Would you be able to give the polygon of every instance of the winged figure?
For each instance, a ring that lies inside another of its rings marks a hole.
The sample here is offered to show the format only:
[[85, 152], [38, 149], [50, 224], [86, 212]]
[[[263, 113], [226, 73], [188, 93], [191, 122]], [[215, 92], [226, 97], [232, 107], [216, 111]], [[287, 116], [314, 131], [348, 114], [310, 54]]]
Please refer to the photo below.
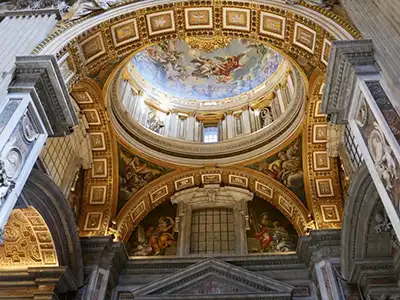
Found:
[[216, 57], [216, 59], [220, 62], [218, 63], [217, 64], [215, 74], [218, 76], [222, 76], [229, 77], [231, 76], [231, 72], [235, 70], [244, 66], [240, 64], [240, 59], [245, 56], [245, 52], [236, 56], [229, 56], [225, 58], [220, 57]]
[[195, 57], [197, 58], [193, 60], [190, 62], [195, 64], [195, 69], [192, 73], [191, 75], [199, 78], [208, 78], [213, 75], [216, 69], [216, 65], [213, 63], [211, 59], [207, 58], [199, 57]]

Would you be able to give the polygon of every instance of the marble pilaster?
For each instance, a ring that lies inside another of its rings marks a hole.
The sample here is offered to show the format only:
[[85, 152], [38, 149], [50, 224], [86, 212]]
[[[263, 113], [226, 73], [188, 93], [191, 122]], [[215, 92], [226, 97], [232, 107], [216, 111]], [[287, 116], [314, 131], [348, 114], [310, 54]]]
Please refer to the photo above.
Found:
[[89, 300], [103, 300], [117, 284], [117, 279], [119, 275], [126, 263], [128, 258], [124, 244], [120, 243], [115, 243], [112, 236], [100, 236], [98, 237], [93, 237], [81, 238], [81, 242], [84, 262], [85, 266], [85, 274], [89, 277], [89, 281], [84, 288], [84, 294], [82, 299]]

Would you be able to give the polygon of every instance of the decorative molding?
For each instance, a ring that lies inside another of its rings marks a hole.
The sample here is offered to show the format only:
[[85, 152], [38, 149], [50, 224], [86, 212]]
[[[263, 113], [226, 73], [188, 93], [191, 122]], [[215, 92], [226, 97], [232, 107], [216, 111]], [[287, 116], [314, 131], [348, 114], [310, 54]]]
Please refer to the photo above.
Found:
[[353, 97], [353, 93], [356, 82], [356, 76], [364, 75], [371, 75], [379, 73], [375, 63], [372, 40], [355, 40], [353, 41], [336, 41], [332, 42], [330, 58], [330, 63], [327, 69], [325, 92], [323, 96], [322, 111], [326, 114], [330, 115], [330, 122], [336, 124], [342, 124], [347, 122], [350, 106], [350, 101]]
[[232, 7], [223, 7], [222, 10], [222, 17], [223, 21], [222, 26], [223, 29], [229, 29], [243, 31], [250, 31], [250, 23], [251, 25], [250, 14], [251, 10], [249, 9], [238, 8]]
[[[134, 229], [145, 216], [148, 213], [163, 201], [165, 201], [169, 195], [190, 193], [195, 190], [201, 185], [213, 187], [222, 185], [231, 189], [241, 189], [236, 187], [230, 186], [229, 179], [229, 175], [239, 176], [248, 179], [248, 187], [245, 189], [249, 192], [256, 192], [258, 196], [269, 202], [281, 211], [293, 225], [299, 235], [306, 234], [310, 220], [308, 216], [309, 212], [298, 198], [285, 187], [274, 179], [270, 178], [259, 172], [246, 168], [218, 168], [214, 169], [196, 169], [184, 171], [180, 170], [174, 171], [162, 176], [151, 183], [134, 195], [121, 210], [116, 218], [117, 224], [118, 239], [124, 241], [128, 239]], [[175, 188], [175, 181], [194, 176], [195, 187], [184, 188], [178, 191]], [[132, 220], [131, 215], [140, 205], [142, 213]], [[204, 181], [208, 175], [212, 175], [211, 182]], [[279, 204], [279, 197], [285, 198], [285, 203], [281, 200], [283, 207]], [[261, 185], [269, 188], [268, 193], [265, 189], [260, 190]], [[155, 197], [156, 194], [161, 197]], [[256, 181], [258, 187], [256, 188]]]
[[316, 45], [317, 34], [316, 31], [300, 23], [296, 22], [295, 24], [294, 33], [293, 43], [298, 46], [313, 54], [315, 53]]
[[78, 124], [78, 120], [74, 108], [70, 100], [68, 91], [66, 87], [60, 70], [55, 57], [48, 55], [39, 55], [37, 56], [17, 56], [15, 59], [15, 65], [14, 78], [8, 89], [12, 93], [26, 92], [30, 93], [34, 103], [49, 136], [55, 136], [69, 135], [72, 127]]
[[[203, 278], [212, 278], [221, 282], [220, 289], [229, 289], [228, 294], [246, 293], [247, 297], [257, 297], [257, 299], [290, 299], [294, 287], [288, 284], [280, 282], [265, 276], [255, 275], [254, 273], [240, 267], [232, 265], [217, 259], [209, 259], [192, 265], [164, 279], [145, 286], [136, 290], [132, 293], [135, 299], [148, 299], [146, 296], [155, 295], [149, 299], [156, 299], [156, 295], [166, 295], [195, 294], [202, 295], [205, 293], [195, 287], [201, 286], [205, 283]], [[208, 294], [219, 294], [217, 290], [213, 292], [208, 292]], [[184, 290], [179, 289], [180, 286], [184, 286]], [[208, 289], [212, 286], [207, 283]], [[227, 299], [236, 299], [230, 297]]]

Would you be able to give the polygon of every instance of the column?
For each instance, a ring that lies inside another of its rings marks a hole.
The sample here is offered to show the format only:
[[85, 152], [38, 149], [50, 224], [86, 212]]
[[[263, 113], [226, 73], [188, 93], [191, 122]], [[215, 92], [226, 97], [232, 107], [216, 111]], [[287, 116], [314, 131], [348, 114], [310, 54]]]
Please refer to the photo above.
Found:
[[251, 131], [252, 132], [254, 132], [258, 130], [257, 127], [257, 120], [256, 120], [257, 118], [255, 114], [255, 111], [251, 108], [249, 108], [250, 123]]
[[242, 115], [243, 125], [243, 130], [244, 134], [247, 134], [252, 132], [251, 127], [250, 114], [249, 110], [251, 109], [248, 107], [244, 110], [243, 111]]
[[[321, 297], [321, 299], [334, 300], [340, 300], [344, 299], [340, 296], [339, 288], [336, 283], [336, 277], [335, 270], [333, 270], [330, 260], [323, 260], [315, 264], [315, 268], [314, 272], [315, 272]], [[336, 264], [340, 264], [339, 258], [336, 258]]]
[[194, 141], [195, 129], [195, 117], [194, 113], [190, 113], [188, 117], [188, 123], [186, 139], [190, 141]]
[[226, 114], [224, 118], [221, 122], [222, 122], [222, 140], [227, 140], [228, 135], [227, 132], [227, 121]]
[[128, 105], [127, 107], [129, 115], [132, 116], [134, 115], [138, 100], [140, 96], [139, 96], [138, 92], [135, 92], [130, 85], [128, 85], [127, 98]]
[[86, 275], [89, 276], [89, 281], [86, 286], [82, 299], [93, 300], [101, 300], [106, 299], [107, 293], [111, 291], [116, 285], [119, 274], [124, 267], [128, 259], [125, 247], [123, 243], [119, 243], [113, 242], [113, 236], [104, 236], [100, 237], [93, 237], [81, 238], [82, 251], [85, 265]]
[[279, 86], [276, 90], [275, 92], [276, 92], [277, 97], [280, 110], [281, 114], [282, 113], [285, 111], [285, 107], [284, 102], [282, 91], [282, 87], [280, 84]]
[[334, 267], [340, 265], [341, 245], [341, 230], [311, 230], [309, 235], [300, 237], [297, 249], [297, 253], [300, 258], [312, 272], [311, 277], [319, 291], [320, 299], [329, 300], [342, 300], [344, 298], [337, 283], [337, 272]]
[[170, 135], [169, 134], [170, 120], [170, 114], [171, 116], [170, 112], [167, 112], [164, 123], [165, 124], [164, 127], [163, 135], [166, 136]]
[[135, 107], [133, 117], [136, 121], [140, 123], [141, 117], [143, 113], [144, 101], [144, 97], [142, 96], [138, 96]]
[[9, 216], [45, 141], [48, 136], [62, 136], [70, 134], [71, 128], [77, 124], [78, 120], [60, 71], [55, 58], [51, 56], [20, 56], [15, 59], [15, 72], [12, 83], [8, 88], [8, 95], [2, 100], [4, 104], [0, 111], [0, 171], [3, 176], [0, 186], [0, 229], [4, 226]]
[[171, 110], [170, 114], [169, 123], [169, 136], [172, 137], [176, 137], [177, 135], [177, 128], [178, 116], [178, 112], [174, 110]]
[[57, 9], [44, 9], [42, 10], [12, 11], [4, 11], [4, 18], [0, 23], [1, 40], [0, 47], [1, 58], [0, 65], [0, 107], [7, 93], [7, 88], [12, 78], [14, 70], [14, 57], [22, 55], [29, 55], [34, 49], [53, 29], [57, 22], [61, 19], [61, 15]]
[[131, 104], [129, 100], [131, 99], [129, 89], [130, 91], [130, 85], [128, 81], [126, 80], [121, 80], [120, 83], [121, 87], [122, 99], [122, 103], [126, 110], [130, 113], [130, 110]]
[[289, 89], [290, 93], [290, 94], [293, 98], [294, 92], [294, 85], [292, 77], [290, 72], [292, 71], [289, 71], [287, 75], [287, 85]]
[[195, 117], [194, 130], [194, 141], [200, 142], [201, 141], [200, 138], [201, 140], [200, 133], [200, 123]]
[[233, 126], [233, 119], [232, 112], [227, 112], [226, 115], [226, 123], [227, 139], [230, 139], [234, 137]]
[[329, 115], [331, 124], [338, 125], [347, 123], [364, 159], [369, 172], [396, 233], [400, 236], [400, 208], [398, 191], [400, 187], [400, 136], [399, 132], [400, 124], [400, 117], [393, 105], [397, 102], [390, 98], [392, 94], [376, 63], [373, 43], [369, 40], [357, 40], [351, 41], [333, 42], [327, 74], [326, 87], [323, 97], [322, 110]]
[[357, 28], [366, 39], [372, 39], [376, 55], [376, 59], [389, 88], [392, 92], [395, 100], [397, 108], [400, 108], [400, 63], [398, 56], [400, 45], [399, 19], [400, 19], [398, 7], [399, 1], [369, 0], [342, 0], [341, 4], [344, 8], [347, 14]]

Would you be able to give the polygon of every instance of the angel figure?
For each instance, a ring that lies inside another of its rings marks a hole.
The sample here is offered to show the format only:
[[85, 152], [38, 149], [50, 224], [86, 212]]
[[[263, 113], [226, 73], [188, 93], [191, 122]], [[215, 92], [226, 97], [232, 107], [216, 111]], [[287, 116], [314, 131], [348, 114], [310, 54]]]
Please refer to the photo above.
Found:
[[214, 63], [213, 63], [211, 59], [207, 58], [199, 57], [196, 56], [196, 59], [195, 59], [190, 62], [195, 64], [195, 69], [192, 73], [191, 75], [196, 77], [199, 78], [208, 78], [213, 75], [216, 68]]
[[244, 66], [240, 64], [240, 59], [245, 56], [245, 53], [243, 53], [237, 56], [230, 56], [226, 58], [218, 57], [215, 58], [219, 61], [221, 62], [216, 65], [215, 75], [219, 76], [219, 82], [226, 82], [230, 80], [231, 78], [231, 72], [239, 68], [245, 67]]

